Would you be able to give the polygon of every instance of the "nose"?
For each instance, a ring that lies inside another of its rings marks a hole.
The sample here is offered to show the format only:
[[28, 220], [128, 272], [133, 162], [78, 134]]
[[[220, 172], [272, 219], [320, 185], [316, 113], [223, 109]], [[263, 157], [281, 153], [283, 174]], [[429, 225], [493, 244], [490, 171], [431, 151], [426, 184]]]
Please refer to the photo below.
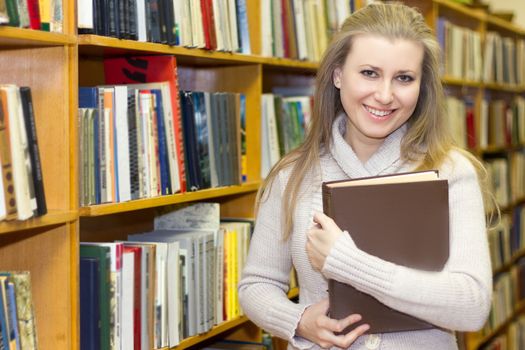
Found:
[[393, 102], [394, 98], [393, 89], [392, 85], [390, 81], [384, 81], [379, 84], [379, 85], [375, 94], [375, 99], [380, 103], [384, 105], [387, 105]]

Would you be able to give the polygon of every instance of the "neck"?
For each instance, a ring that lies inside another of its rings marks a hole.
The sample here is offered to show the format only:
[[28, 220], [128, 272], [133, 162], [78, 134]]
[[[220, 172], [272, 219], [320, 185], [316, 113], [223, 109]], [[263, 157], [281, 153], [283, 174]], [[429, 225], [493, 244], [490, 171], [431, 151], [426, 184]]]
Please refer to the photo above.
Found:
[[373, 140], [368, 139], [364, 140], [357, 140], [354, 134], [352, 136], [348, 129], [344, 137], [345, 141], [351, 146], [357, 157], [362, 163], [366, 163], [379, 148], [384, 141], [383, 139]]

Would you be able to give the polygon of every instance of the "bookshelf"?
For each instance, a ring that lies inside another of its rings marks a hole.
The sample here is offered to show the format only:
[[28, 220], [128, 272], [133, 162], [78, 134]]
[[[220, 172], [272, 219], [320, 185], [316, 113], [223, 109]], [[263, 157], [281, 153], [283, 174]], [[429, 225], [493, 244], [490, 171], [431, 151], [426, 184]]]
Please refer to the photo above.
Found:
[[[502, 100], [510, 105], [515, 96], [522, 96], [525, 91], [523, 80], [507, 82], [497, 81], [485, 78], [484, 74], [480, 74], [478, 79], [473, 79], [451, 74], [449, 69], [454, 63], [451, 59], [465, 55], [465, 51], [460, 55], [455, 50], [452, 57], [447, 56], [447, 48], [444, 53], [446, 59], [444, 81], [447, 94], [460, 99], [468, 98], [472, 101], [474, 113], [474, 131], [476, 144], [468, 148], [482, 160], [498, 157], [505, 159], [510, 164], [515, 153], [522, 154], [524, 148], [523, 139], [516, 143], [493, 144], [490, 140], [487, 144], [481, 144], [480, 139], [484, 98], [489, 102], [493, 100]], [[481, 50], [478, 54], [484, 59], [485, 54], [484, 50], [489, 32], [494, 32], [505, 38], [516, 40], [524, 39], [525, 32], [523, 28], [490, 15], [478, 9], [474, 9], [448, 0], [435, 0], [431, 1], [402, 1], [408, 4], [419, 8], [424, 15], [428, 23], [436, 32], [439, 39], [439, 18], [444, 19], [453, 26], [473, 31], [479, 35], [481, 43]], [[463, 348], [471, 350], [485, 348], [497, 338], [506, 335], [514, 321], [524, 312], [522, 299], [513, 301], [512, 309], [504, 320], [492, 327], [488, 327], [477, 333], [462, 334], [459, 338], [463, 339]], [[524, 253], [522, 246], [513, 251], [504, 263], [493, 271], [496, 281], [498, 276], [509, 272], [517, 266]], [[503, 213], [511, 216], [514, 211], [522, 205], [522, 194], [515, 194], [519, 186], [513, 187], [511, 180], [507, 179], [510, 183], [509, 194], [509, 201], [501, 207]], [[515, 287], [522, 289], [523, 281], [519, 281]], [[519, 347], [510, 347], [510, 339], [507, 347], [514, 349]], [[502, 112], [499, 118], [505, 118]], [[519, 232], [521, 228], [515, 228]]]
[[[75, 1], [63, 2], [64, 20], [64, 33], [53, 33], [18, 28], [0, 27], [0, 82], [31, 86], [33, 94], [45, 189], [49, 211], [45, 216], [24, 221], [0, 221], [0, 269], [31, 270], [39, 349], [79, 349], [79, 302], [78, 251], [79, 241], [109, 241], [126, 238], [127, 234], [150, 230], [155, 208], [181, 203], [208, 200], [219, 201], [224, 216], [250, 217], [253, 213], [253, 202], [260, 183], [260, 96], [276, 86], [308, 86], [313, 84], [317, 63], [261, 56], [261, 21], [259, 13], [260, 0], [247, 1], [251, 45], [253, 54], [247, 55], [210, 51], [91, 35], [77, 35], [75, 25]], [[249, 164], [248, 182], [239, 185], [119, 203], [91, 206], [79, 208], [77, 126], [78, 86], [104, 84], [103, 58], [128, 54], [173, 55], [177, 58], [180, 88], [240, 92], [247, 96], [247, 145]], [[525, 32], [522, 28], [448, 0], [406, 0], [407, 4], [420, 8], [428, 22], [435, 29], [437, 17], [445, 17], [454, 24], [478, 32], [483, 43], [487, 31], [495, 31], [509, 37], [525, 39]], [[525, 92], [525, 86], [490, 82], [447, 75], [443, 81], [453, 94], [458, 96], [469, 95], [473, 99], [476, 118], [480, 115], [482, 101], [487, 92], [508, 100]], [[212, 339], [222, 338], [260, 340], [261, 334], [244, 316], [215, 326], [210, 332], [183, 340], [175, 349], [196, 349]], [[466, 349], [477, 349], [505, 332], [512, 319], [523, 313], [524, 308], [521, 302], [506, 322], [486, 334], [466, 335]], [[482, 158], [485, 153], [523, 152], [523, 145], [478, 147], [471, 150]], [[514, 254], [511, 260], [496, 272], [508, 271], [524, 254], [522, 249]], [[524, 203], [513, 201], [508, 210]], [[365, 1], [356, 1], [356, 8], [360, 8]]]

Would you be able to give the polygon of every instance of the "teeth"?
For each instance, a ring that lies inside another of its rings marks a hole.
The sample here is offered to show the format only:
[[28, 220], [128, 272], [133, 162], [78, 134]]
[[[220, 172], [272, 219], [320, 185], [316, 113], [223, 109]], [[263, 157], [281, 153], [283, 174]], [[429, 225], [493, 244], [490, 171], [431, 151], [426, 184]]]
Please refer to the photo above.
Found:
[[389, 110], [385, 111], [377, 110], [365, 105], [365, 109], [369, 112], [379, 117], [383, 117], [392, 113], [393, 111], [394, 110]]

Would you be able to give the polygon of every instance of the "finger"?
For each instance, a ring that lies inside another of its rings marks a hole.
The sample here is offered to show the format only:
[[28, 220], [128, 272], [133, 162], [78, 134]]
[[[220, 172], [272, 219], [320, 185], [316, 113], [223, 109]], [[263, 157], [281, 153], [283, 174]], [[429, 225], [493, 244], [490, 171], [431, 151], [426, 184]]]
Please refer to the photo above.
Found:
[[347, 348], [353, 343], [354, 343], [357, 338], [362, 335], [367, 331], [368, 331], [370, 327], [368, 324], [364, 324], [357, 327], [350, 332], [345, 335], [344, 336], [339, 346], [346, 349]]
[[323, 326], [333, 332], [341, 332], [349, 326], [360, 321], [361, 319], [361, 315], [357, 314], [353, 314], [343, 319], [339, 320], [327, 317], [325, 318], [327, 319], [321, 319], [320, 321], [324, 322]]

